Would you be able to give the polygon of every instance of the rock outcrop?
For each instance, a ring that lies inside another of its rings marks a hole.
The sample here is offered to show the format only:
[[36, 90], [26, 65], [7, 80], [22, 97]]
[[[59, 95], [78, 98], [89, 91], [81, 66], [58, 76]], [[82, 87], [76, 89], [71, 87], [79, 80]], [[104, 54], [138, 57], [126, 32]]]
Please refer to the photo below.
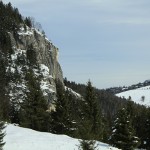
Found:
[[[55, 99], [56, 95], [56, 89], [55, 80], [58, 79], [63, 83], [63, 75], [61, 67], [58, 61], [58, 53], [59, 49], [52, 44], [52, 42], [47, 39], [44, 34], [33, 28], [29, 28], [25, 29], [24, 27], [21, 27], [17, 34], [15, 34], [9, 33], [11, 41], [12, 46], [14, 51], [14, 54], [12, 54], [11, 58], [15, 58], [17, 59], [16, 55], [23, 53], [24, 53], [24, 57], [26, 57], [27, 50], [30, 45], [32, 45], [32, 47], [36, 55], [36, 59], [39, 66], [40, 66], [40, 70], [43, 77], [41, 80], [41, 89], [43, 92], [43, 94], [48, 102], [50, 103]], [[15, 69], [15, 65], [13, 65], [10, 70], [14, 70]], [[35, 69], [35, 73], [36, 75], [36, 71]], [[11, 92], [11, 96], [13, 95]], [[12, 89], [14, 87], [13, 85]]]

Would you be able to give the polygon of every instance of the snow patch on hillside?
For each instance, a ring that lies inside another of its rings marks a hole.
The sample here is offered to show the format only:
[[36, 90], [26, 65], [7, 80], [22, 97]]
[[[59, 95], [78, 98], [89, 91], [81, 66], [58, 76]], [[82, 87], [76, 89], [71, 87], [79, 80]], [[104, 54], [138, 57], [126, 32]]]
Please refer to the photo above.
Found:
[[[44, 132], [40, 132], [29, 129], [16, 126], [9, 124], [6, 128], [6, 135], [4, 139], [6, 143], [4, 147], [4, 150], [31, 150], [29, 149], [36, 150], [49, 150], [47, 149], [54, 150], [78, 150], [79, 140], [65, 135], [58, 135]], [[98, 146], [98, 150], [119, 150], [116, 148], [112, 147], [109, 145], [104, 143], [98, 142], [97, 141]]]
[[26, 36], [32, 36], [34, 33], [35, 32], [40, 35], [44, 37], [45, 39], [46, 40], [51, 43], [52, 43], [46, 36], [45, 34], [44, 34], [39, 30], [35, 28], [30, 28], [27, 26], [26, 25], [26, 30], [24, 26], [23, 26], [21, 27], [20, 28], [20, 29], [18, 33], [19, 35]]
[[[26, 98], [26, 94], [25, 94], [28, 90], [26, 86], [26, 82], [25, 77], [24, 70], [27, 70], [28, 68], [27, 64], [25, 63], [27, 62], [26, 57], [26, 50], [18, 49], [14, 47], [13, 48], [13, 53], [12, 53], [10, 58], [8, 58], [9, 62], [8, 66], [6, 68], [6, 72], [10, 77], [11, 75], [11, 81], [9, 83], [9, 91], [10, 101], [14, 101], [15, 100], [17, 105], [15, 106], [18, 107], [19, 103], [20, 103]], [[17, 76], [20, 79], [16, 79]]]
[[128, 99], [130, 96], [131, 98], [131, 100], [138, 104], [147, 106], [148, 108], [150, 105], [150, 86], [144, 86], [146, 87], [139, 88], [132, 90], [127, 91], [119, 93], [120, 94], [116, 94], [116, 96]]
[[65, 86], [65, 90], [68, 90], [69, 91], [74, 95], [79, 98], [83, 97], [78, 93], [72, 90], [72, 89]]
[[50, 82], [52, 78], [53, 79], [52, 75], [50, 75], [49, 70], [49, 69], [46, 65], [42, 64], [40, 64], [40, 72], [42, 76], [42, 79], [40, 85], [42, 91], [44, 96], [48, 95], [48, 93], [53, 93], [57, 92], [54, 90], [54, 86], [51, 84], [50, 84], [49, 80]]

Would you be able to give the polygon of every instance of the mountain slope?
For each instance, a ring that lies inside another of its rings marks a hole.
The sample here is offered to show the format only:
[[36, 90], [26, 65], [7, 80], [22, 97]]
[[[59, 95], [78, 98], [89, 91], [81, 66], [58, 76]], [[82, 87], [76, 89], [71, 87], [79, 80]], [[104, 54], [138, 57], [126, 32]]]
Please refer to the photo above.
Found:
[[127, 99], [130, 97], [131, 97], [131, 100], [138, 104], [148, 106], [150, 106], [150, 86], [144, 86], [146, 87], [139, 88], [132, 90], [127, 91], [119, 93], [120, 94], [116, 94], [116, 96], [121, 97], [123, 97]]
[[150, 80], [145, 80], [144, 82], [140, 82], [136, 84], [133, 84], [129, 86], [123, 86], [115, 87], [107, 88], [106, 91], [110, 92], [108, 93], [116, 94], [130, 90], [135, 90], [133, 89], [141, 88], [146, 86], [150, 86]]
[[[25, 99], [30, 99], [27, 93], [31, 92], [28, 85], [31, 83], [27, 78], [28, 74], [32, 74], [34, 78], [36, 83], [40, 83], [40, 89], [47, 103], [49, 109], [51, 104], [56, 98], [56, 87], [55, 80], [59, 80], [63, 83], [63, 73], [60, 65], [58, 61], [58, 56], [59, 50], [51, 41], [47, 39], [45, 33], [41, 30], [36, 27], [36, 22], [31, 19], [31, 17], [24, 17], [19, 13], [18, 9], [13, 7], [11, 3], [5, 4], [0, 0], [0, 11], [1, 9], [0, 18], [0, 95], [5, 95], [0, 97], [0, 103], [8, 101], [8, 106], [9, 104], [12, 106], [7, 107], [7, 110], [12, 107], [12, 110], [18, 111], [21, 103], [25, 101]], [[10, 114], [10, 112], [7, 113]]]
[[[6, 135], [4, 140], [6, 141], [6, 145], [4, 147], [5, 150], [30, 150], [28, 149], [37, 150], [49, 150], [47, 149], [54, 150], [78, 150], [79, 140], [77, 139], [72, 138], [65, 135], [57, 135], [49, 133], [43, 132], [39, 132], [29, 129], [23, 128], [9, 124], [6, 128]], [[114, 148], [106, 144], [99, 142], [98, 143], [98, 148], [102, 150], [119, 150], [116, 148]]]

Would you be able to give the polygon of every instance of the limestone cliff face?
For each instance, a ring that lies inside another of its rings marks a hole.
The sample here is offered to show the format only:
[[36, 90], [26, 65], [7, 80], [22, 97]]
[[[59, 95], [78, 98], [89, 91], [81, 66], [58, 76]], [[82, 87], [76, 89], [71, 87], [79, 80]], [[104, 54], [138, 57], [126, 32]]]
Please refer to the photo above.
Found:
[[[56, 94], [56, 90], [55, 79], [59, 79], [63, 84], [63, 75], [62, 70], [58, 61], [58, 48], [53, 45], [45, 36], [35, 29], [21, 27], [19, 32], [15, 36], [11, 33], [9, 33], [11, 39], [11, 43], [14, 50], [14, 55], [21, 53], [24, 53], [25, 58], [26, 56], [26, 52], [30, 44], [33, 48], [36, 54], [36, 59], [39, 65], [40, 67], [41, 65], [41, 73], [43, 74], [43, 78], [41, 82], [41, 87], [43, 91], [45, 98], [50, 102], [55, 98]], [[14, 58], [13, 54], [12, 57], [13, 58]]]
[[41, 33], [34, 29], [29, 29], [31, 30], [26, 33], [28, 34], [22, 34], [22, 32], [18, 33], [19, 37], [19, 40], [16, 44], [19, 49], [27, 49], [29, 45], [31, 45], [32, 44], [37, 54], [37, 59], [40, 65], [41, 64], [45, 64], [47, 67], [48, 65], [50, 76], [51, 74], [54, 79], [61, 79], [59, 80], [63, 81], [63, 77], [61, 68], [58, 62], [58, 51], [59, 51], [57, 47], [56, 47], [43, 35]]

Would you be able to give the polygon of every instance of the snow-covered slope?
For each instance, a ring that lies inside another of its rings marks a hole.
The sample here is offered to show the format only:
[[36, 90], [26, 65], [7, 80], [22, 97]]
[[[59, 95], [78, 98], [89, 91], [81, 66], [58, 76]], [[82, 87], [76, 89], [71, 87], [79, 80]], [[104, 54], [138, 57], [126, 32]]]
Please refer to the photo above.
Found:
[[[57, 135], [49, 133], [42, 132], [38, 132], [33, 130], [20, 127], [9, 124], [6, 128], [6, 135], [4, 140], [6, 141], [6, 145], [4, 146], [4, 150], [78, 150], [79, 141], [76, 139], [69, 137], [65, 135]], [[100, 143], [99, 141], [98, 146], [99, 150], [119, 150], [116, 148], [114, 148], [108, 145], [109, 144]]]
[[130, 97], [131, 97], [131, 101], [132, 100], [136, 103], [147, 106], [150, 106], [150, 86], [144, 86], [146, 87], [139, 88], [132, 90], [127, 91], [117, 94], [116, 95], [116, 96], [121, 97], [123, 97], [127, 99]]
[[70, 88], [65, 86], [65, 90], [71, 91], [69, 92], [72, 93], [75, 97], [82, 98], [82, 96], [81, 95]]

